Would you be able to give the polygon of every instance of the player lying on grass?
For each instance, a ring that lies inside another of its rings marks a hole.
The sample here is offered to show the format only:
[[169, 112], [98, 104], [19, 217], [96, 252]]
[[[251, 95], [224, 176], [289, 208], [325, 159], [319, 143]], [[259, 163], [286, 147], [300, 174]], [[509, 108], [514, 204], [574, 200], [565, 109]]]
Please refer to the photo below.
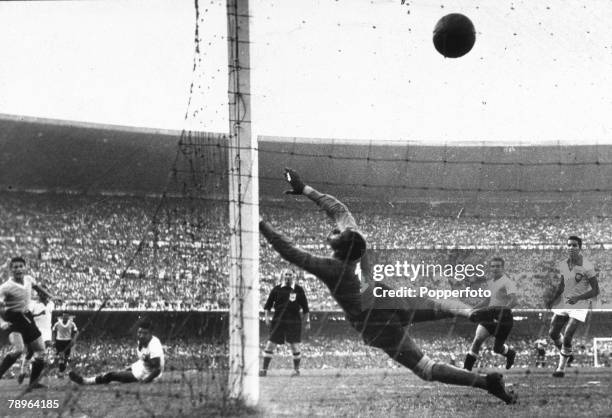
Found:
[[327, 242], [332, 250], [332, 257], [317, 256], [298, 248], [287, 238], [274, 230], [270, 224], [262, 220], [259, 225], [260, 232], [272, 246], [283, 258], [316, 276], [325, 283], [334, 298], [346, 314], [348, 321], [362, 336], [366, 344], [380, 348], [392, 358], [425, 380], [465, 386], [472, 386], [486, 390], [508, 404], [516, 403], [517, 395], [506, 391], [502, 376], [498, 373], [478, 374], [446, 364], [434, 361], [424, 354], [409, 335], [407, 327], [410, 323], [459, 316], [478, 322], [486, 321], [500, 314], [500, 308], [489, 308], [474, 310], [468, 305], [455, 301], [436, 301], [425, 298], [377, 298], [373, 296], [373, 287], [389, 288], [380, 283], [369, 284], [363, 289], [356, 271], [360, 264], [367, 264], [367, 260], [361, 260], [366, 251], [366, 241], [348, 208], [332, 196], [320, 193], [313, 188], [304, 184], [294, 170], [286, 169], [285, 176], [292, 189], [286, 193], [306, 196], [324, 210], [336, 222], [336, 228], [327, 236]]
[[72, 370], [69, 374], [69, 378], [74, 382], [82, 385], [105, 384], [115, 381], [122, 383], [132, 383], [136, 382], [145, 383], [149, 383], [161, 377], [164, 367], [164, 355], [163, 348], [159, 339], [152, 335], [151, 324], [148, 320], [143, 320], [138, 323], [137, 336], [138, 343], [137, 352], [138, 360], [125, 370], [113, 371], [91, 377], [83, 377]]

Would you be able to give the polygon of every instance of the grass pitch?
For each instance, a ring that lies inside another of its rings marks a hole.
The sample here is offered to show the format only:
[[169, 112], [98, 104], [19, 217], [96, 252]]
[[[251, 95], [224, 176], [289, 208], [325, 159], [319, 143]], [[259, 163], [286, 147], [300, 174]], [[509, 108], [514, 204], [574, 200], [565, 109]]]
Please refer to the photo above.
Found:
[[[220, 376], [173, 372], [164, 374], [164, 381], [148, 385], [133, 384], [98, 386], [77, 386], [64, 379], [48, 379], [49, 388], [25, 394], [14, 380], [0, 379], [0, 415], [8, 416], [116, 417], [235, 416], [311, 416], [392, 417], [396, 416], [443, 417], [612, 417], [612, 369], [570, 368], [564, 379], [556, 379], [551, 376], [552, 369], [517, 369], [505, 373], [506, 380], [519, 395], [519, 404], [508, 406], [481, 390], [421, 381], [406, 369], [346, 369], [304, 370], [300, 377], [290, 377], [290, 371], [273, 369], [260, 382], [261, 396], [260, 406], [254, 411], [231, 404], [224, 395], [225, 379]], [[9, 408], [9, 399], [34, 400], [59, 400], [59, 409], [29, 408]]]

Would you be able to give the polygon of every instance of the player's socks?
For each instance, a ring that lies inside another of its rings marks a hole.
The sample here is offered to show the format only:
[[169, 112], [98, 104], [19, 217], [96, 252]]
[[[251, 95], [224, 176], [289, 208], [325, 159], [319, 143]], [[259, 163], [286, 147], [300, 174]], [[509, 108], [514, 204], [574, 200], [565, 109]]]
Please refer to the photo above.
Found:
[[263, 371], [267, 371], [269, 367], [270, 363], [272, 359], [273, 353], [272, 351], [264, 351], [263, 366]]
[[559, 362], [557, 370], [562, 371], [564, 371], [567, 366], [567, 364], [571, 355], [571, 351], [569, 352], [562, 350], [562, 351], [559, 355]]
[[471, 352], [466, 355], [466, 357], [464, 361], [464, 369], [471, 371], [478, 358], [476, 354]]
[[517, 354], [515, 350], [513, 349], [508, 349], [505, 355], [506, 357], [506, 369], [510, 369], [514, 363], [515, 362], [516, 354]]
[[502, 349], [499, 351], [497, 352], [500, 354], [506, 356], [509, 351], [509, 347], [505, 344], [503, 344]]
[[23, 374], [25, 375], [25, 368], [27, 360], [26, 357], [22, 357], [21, 359], [20, 368], [20, 375]]
[[565, 347], [564, 346], [559, 354], [559, 361], [558, 366], [554, 373], [553, 372], [553, 377], [564, 377], [565, 369], [567, 365], [569, 359], [572, 354], [571, 353], [571, 348], [569, 349]]
[[300, 364], [301, 360], [301, 353], [299, 352], [295, 352], [297, 353], [293, 353], [293, 361], [294, 369], [295, 371], [299, 371]]
[[45, 364], [44, 360], [41, 358], [35, 358], [32, 362], [32, 367], [30, 379], [30, 386], [31, 386], [36, 383], [37, 383], [44, 368]]
[[0, 379], [4, 374], [19, 358], [21, 354], [10, 353], [5, 356], [3, 360], [0, 364]]
[[554, 344], [556, 348], [560, 351], [561, 351], [562, 347], [562, 335], [560, 335], [556, 338], [552, 338]]
[[30, 352], [28, 352], [28, 355], [21, 358], [20, 371], [20, 372], [17, 379], [18, 383], [18, 384], [22, 384], [25, 379], [26, 375], [26, 365], [29, 364], [29, 360], [30, 360], [32, 356]]

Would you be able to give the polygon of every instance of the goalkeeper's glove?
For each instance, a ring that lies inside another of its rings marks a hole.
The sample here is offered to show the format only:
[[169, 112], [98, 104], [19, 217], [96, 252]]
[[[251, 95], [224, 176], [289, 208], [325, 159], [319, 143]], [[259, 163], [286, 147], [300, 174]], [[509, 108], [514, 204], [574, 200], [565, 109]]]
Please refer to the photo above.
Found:
[[285, 168], [285, 178], [287, 182], [291, 185], [292, 189], [285, 192], [287, 194], [292, 194], [297, 195], [302, 194], [304, 189], [305, 185], [300, 178], [299, 174], [294, 170], [290, 168]]

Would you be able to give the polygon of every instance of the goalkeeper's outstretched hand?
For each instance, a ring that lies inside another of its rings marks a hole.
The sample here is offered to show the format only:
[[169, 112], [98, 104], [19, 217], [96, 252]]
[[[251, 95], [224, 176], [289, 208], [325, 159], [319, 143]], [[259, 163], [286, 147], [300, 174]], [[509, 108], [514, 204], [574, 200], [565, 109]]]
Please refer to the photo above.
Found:
[[292, 188], [292, 189], [285, 192], [287, 194], [291, 194], [298, 195], [302, 194], [304, 189], [305, 185], [300, 178], [299, 174], [295, 170], [285, 167], [285, 178]]

